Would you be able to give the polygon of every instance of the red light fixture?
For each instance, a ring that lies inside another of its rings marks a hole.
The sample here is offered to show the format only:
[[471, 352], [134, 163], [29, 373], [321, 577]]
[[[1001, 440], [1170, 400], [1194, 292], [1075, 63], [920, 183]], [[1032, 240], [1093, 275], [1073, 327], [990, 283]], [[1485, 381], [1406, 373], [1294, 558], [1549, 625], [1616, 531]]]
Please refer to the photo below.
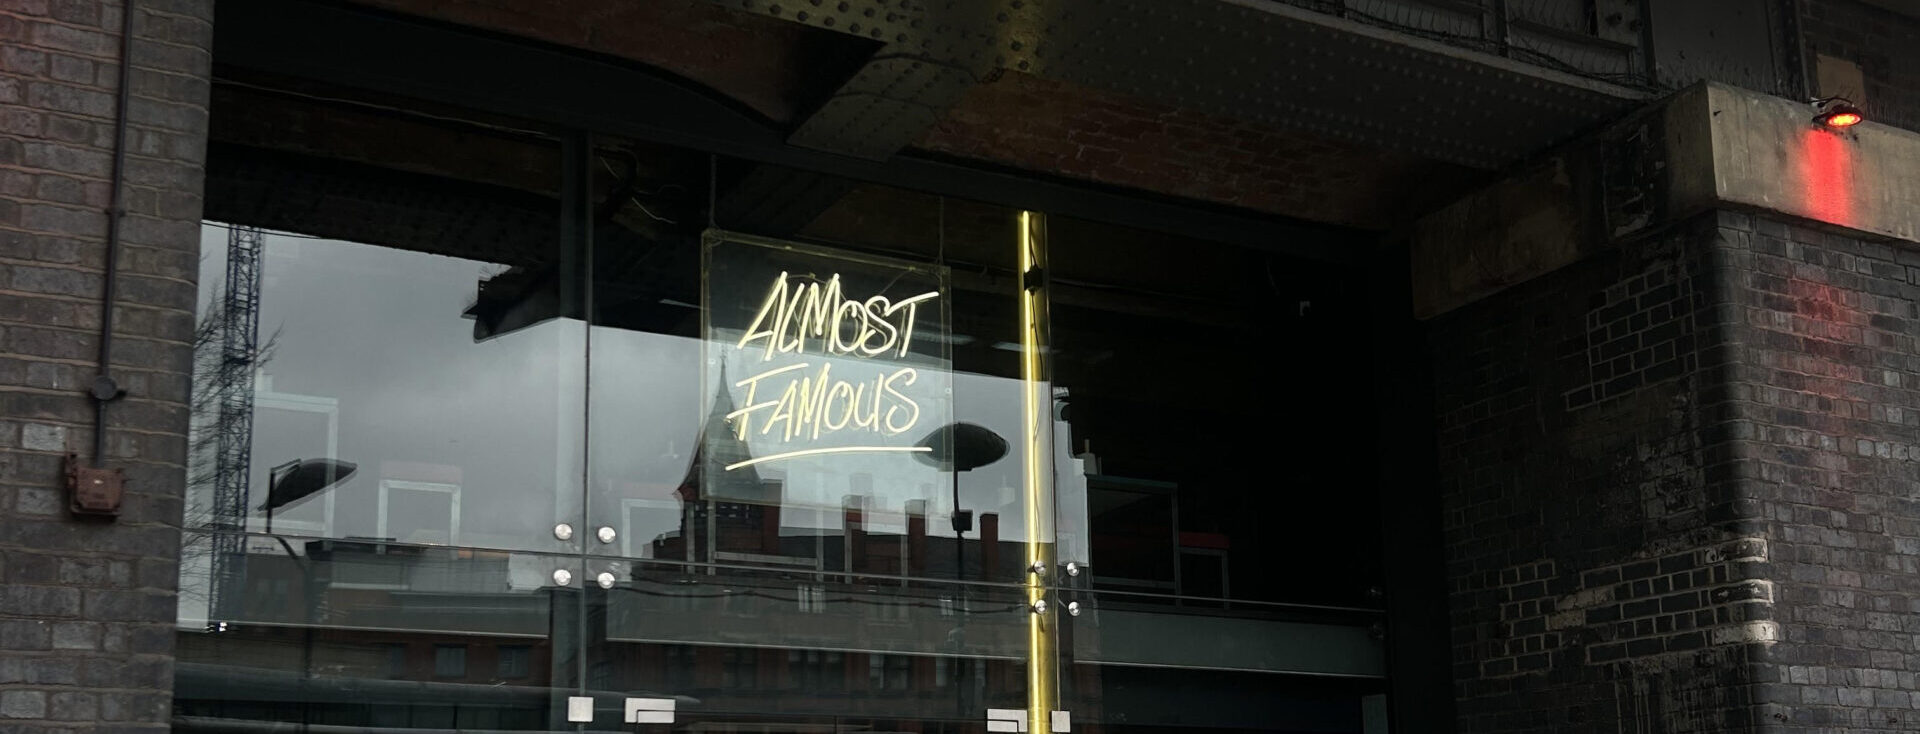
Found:
[[1856, 106], [1844, 98], [1835, 96], [1814, 100], [1813, 103], [1818, 113], [1812, 120], [1817, 124], [1825, 127], [1838, 129], [1854, 126], [1864, 121], [1864, 113]]

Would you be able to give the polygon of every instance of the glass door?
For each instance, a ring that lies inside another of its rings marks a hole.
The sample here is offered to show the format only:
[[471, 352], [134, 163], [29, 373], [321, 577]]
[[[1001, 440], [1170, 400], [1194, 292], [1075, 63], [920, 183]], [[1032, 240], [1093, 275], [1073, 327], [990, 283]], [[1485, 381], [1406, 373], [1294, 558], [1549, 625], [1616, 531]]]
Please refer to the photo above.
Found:
[[1001, 731], [991, 720], [1027, 710], [1036, 627], [1027, 569], [1032, 544], [1050, 540], [1050, 526], [1029, 500], [1037, 490], [1024, 417], [1015, 213], [797, 171], [618, 141], [600, 141], [592, 156], [593, 280], [585, 563], [585, 688], [596, 693], [594, 726], [659, 726], [708, 731]]

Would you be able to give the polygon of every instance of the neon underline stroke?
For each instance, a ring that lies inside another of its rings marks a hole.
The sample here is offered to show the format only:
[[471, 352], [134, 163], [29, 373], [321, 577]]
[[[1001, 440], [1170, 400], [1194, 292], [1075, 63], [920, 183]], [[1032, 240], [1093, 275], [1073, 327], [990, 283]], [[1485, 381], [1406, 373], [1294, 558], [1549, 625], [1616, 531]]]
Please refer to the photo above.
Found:
[[799, 450], [759, 457], [727, 465], [723, 470], [728, 471], [762, 463], [810, 455], [845, 453], [884, 452], [931, 452], [932, 448], [923, 446], [901, 447], [871, 447], [854, 446], [850, 447], [831, 447]]

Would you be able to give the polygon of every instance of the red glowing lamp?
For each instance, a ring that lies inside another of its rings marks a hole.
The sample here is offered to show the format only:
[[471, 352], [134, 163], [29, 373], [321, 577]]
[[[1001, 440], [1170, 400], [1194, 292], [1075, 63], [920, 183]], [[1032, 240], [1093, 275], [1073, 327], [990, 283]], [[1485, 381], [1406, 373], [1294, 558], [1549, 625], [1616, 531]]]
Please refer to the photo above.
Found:
[[1816, 124], [1831, 128], [1848, 128], [1864, 121], [1864, 113], [1848, 100], [1838, 97], [1831, 97], [1813, 101], [1819, 113], [1812, 119]]

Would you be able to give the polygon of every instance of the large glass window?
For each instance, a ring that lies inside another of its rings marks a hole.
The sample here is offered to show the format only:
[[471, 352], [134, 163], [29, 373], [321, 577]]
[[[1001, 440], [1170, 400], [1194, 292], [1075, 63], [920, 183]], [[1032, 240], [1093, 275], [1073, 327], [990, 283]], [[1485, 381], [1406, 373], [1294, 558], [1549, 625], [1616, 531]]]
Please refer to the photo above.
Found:
[[354, 102], [223, 88], [210, 158], [179, 650], [177, 729], [570, 730], [658, 724], [721, 731], [984, 731], [1065, 716], [1081, 731], [1224, 729], [1361, 731], [1380, 692], [1379, 548], [1365, 437], [1362, 302], [1339, 274], [1252, 249], [1127, 229], [638, 141]]

